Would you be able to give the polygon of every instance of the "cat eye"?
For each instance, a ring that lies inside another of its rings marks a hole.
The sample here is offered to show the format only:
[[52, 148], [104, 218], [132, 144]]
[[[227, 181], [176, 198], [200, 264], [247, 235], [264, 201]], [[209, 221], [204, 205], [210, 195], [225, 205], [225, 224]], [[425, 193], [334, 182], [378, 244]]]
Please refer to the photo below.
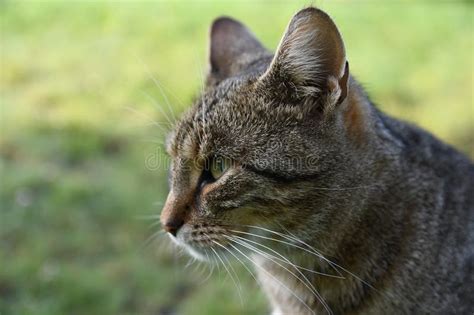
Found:
[[219, 157], [215, 157], [217, 158], [214, 158], [210, 161], [209, 170], [210, 173], [215, 180], [219, 178], [230, 168], [232, 164], [230, 159]]

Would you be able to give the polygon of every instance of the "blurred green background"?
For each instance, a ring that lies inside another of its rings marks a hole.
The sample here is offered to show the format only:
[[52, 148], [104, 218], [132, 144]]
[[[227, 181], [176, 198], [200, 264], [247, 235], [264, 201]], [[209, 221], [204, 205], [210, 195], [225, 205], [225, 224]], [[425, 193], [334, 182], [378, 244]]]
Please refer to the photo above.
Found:
[[[196, 264], [186, 267], [187, 257], [176, 253], [162, 234], [154, 235], [159, 229], [156, 218], [167, 192], [166, 175], [160, 143], [169, 120], [183, 112], [201, 87], [201, 76], [206, 70], [207, 30], [213, 18], [222, 15], [230, 15], [246, 23], [269, 48], [274, 50], [290, 17], [309, 2], [240, 1], [226, 2], [24, 2], [0, 1], [1, 32], [0, 193], [0, 314], [262, 314], [267, 311], [266, 301], [248, 274], [236, 265], [243, 286], [241, 303], [234, 283], [217, 269], [206, 282], [207, 269]], [[333, 17], [344, 37], [352, 72], [365, 86], [375, 102], [384, 110], [421, 125], [474, 158], [473, 87], [473, 59], [474, 53], [473, 6], [468, 2], [383, 2], [315, 1]]]

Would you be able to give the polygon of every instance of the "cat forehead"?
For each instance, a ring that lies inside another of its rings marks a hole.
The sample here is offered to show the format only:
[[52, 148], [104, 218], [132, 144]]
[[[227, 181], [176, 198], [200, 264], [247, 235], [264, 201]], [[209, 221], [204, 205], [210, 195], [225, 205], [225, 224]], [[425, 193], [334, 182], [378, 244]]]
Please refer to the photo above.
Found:
[[174, 141], [175, 154], [190, 159], [205, 159], [212, 155], [218, 155], [233, 158], [244, 152], [248, 153], [256, 149], [263, 150], [272, 143], [277, 142], [290, 135], [291, 131], [298, 129], [302, 119], [302, 113], [296, 107], [276, 107], [265, 97], [254, 95], [250, 98], [243, 95], [244, 91], [237, 96], [229, 95], [214, 102], [198, 102], [192, 112], [179, 124]]
[[255, 86], [256, 76], [250, 76], [246, 75], [227, 79], [214, 86], [208, 88], [201, 96], [197, 98], [194, 104], [194, 120], [198, 121], [198, 117], [201, 123], [210, 124], [215, 124], [230, 117], [237, 120], [233, 122], [237, 124], [242, 123], [240, 113], [246, 113], [255, 111], [257, 106], [266, 104], [261, 95]]
[[258, 66], [240, 75], [225, 79], [216, 84], [207, 86], [203, 93], [197, 97], [189, 112], [181, 120], [176, 129], [168, 152], [175, 156], [184, 156], [189, 159], [204, 158], [210, 154], [220, 154], [232, 158], [233, 152], [251, 144], [255, 145], [264, 146], [272, 136], [278, 136], [282, 131], [292, 128], [303, 120], [304, 114], [301, 107], [290, 103], [284, 96], [262, 88], [258, 85], [260, 76], [265, 70], [261, 62]]
[[225, 87], [221, 86], [205, 93], [198, 98], [188, 113], [181, 119], [173, 133], [169, 136], [168, 151], [172, 156], [180, 156], [188, 159], [205, 158], [212, 154], [226, 155], [230, 157], [231, 153], [237, 146], [238, 139], [244, 139], [250, 137], [252, 132], [251, 128], [247, 128], [249, 124], [257, 127], [266, 119], [255, 117], [260, 113], [256, 109], [256, 104], [262, 105], [264, 102], [250, 92], [236, 87], [240, 84], [234, 82]]

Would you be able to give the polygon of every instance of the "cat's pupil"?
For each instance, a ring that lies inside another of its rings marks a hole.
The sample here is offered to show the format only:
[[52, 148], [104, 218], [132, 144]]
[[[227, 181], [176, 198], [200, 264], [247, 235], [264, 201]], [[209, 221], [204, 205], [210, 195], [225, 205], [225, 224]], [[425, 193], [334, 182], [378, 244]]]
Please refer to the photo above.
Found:
[[216, 168], [217, 172], [223, 172], [224, 170], [224, 166], [222, 162], [223, 161], [218, 160], [217, 162], [216, 160]]
[[218, 157], [211, 160], [211, 165], [210, 172], [214, 179], [218, 179], [226, 170], [228, 166], [228, 164], [225, 159]]
[[200, 182], [200, 186], [204, 186], [210, 183], [214, 182], [223, 174], [226, 169], [225, 165], [222, 160], [223, 159], [217, 158], [211, 158], [206, 161], [201, 177]]

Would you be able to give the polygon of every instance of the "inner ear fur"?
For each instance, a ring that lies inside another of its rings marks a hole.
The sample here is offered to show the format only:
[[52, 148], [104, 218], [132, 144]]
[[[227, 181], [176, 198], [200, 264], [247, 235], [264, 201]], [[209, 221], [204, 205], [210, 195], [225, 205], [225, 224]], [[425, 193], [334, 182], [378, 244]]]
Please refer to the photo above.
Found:
[[280, 42], [279, 46], [270, 66], [260, 79], [263, 84], [273, 86], [284, 86], [297, 96], [306, 97], [330, 93], [335, 99], [335, 103], [341, 103], [346, 97], [348, 93], [349, 69], [342, 38], [336, 26], [330, 17], [321, 10], [311, 7], [299, 11], [291, 20]]

